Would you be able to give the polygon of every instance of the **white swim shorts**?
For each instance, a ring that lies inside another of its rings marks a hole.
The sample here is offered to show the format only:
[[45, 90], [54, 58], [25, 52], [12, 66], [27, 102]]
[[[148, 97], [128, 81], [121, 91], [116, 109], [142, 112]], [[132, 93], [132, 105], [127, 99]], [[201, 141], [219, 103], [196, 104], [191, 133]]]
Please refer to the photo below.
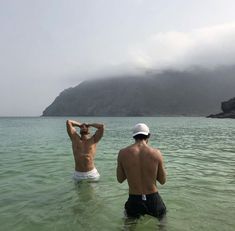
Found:
[[79, 181], [83, 180], [92, 181], [98, 181], [100, 177], [100, 175], [95, 167], [93, 170], [87, 172], [83, 172], [75, 171], [73, 176], [74, 180]]

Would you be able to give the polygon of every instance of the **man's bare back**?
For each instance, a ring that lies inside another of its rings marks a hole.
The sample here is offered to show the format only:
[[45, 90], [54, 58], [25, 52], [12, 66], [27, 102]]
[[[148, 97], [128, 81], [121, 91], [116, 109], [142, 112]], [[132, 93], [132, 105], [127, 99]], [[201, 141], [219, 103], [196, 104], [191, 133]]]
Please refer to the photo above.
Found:
[[139, 141], [134, 144], [120, 151], [118, 159], [118, 165], [119, 165], [118, 169], [120, 177], [118, 182], [121, 182], [127, 178], [129, 186], [129, 194], [148, 194], [153, 193], [158, 191], [156, 183], [157, 179], [161, 184], [165, 183], [166, 178], [165, 177], [165, 173], [163, 168], [162, 157], [160, 151], [156, 149], [150, 148], [145, 141]]
[[119, 151], [117, 162], [117, 179], [120, 184], [127, 179], [128, 184], [129, 188], [129, 196], [128, 200], [125, 204], [125, 210], [128, 216], [137, 218], [144, 214], [148, 214], [156, 217], [160, 219], [164, 216], [166, 212], [166, 208], [158, 192], [156, 181], [163, 185], [166, 181], [166, 173], [164, 168], [163, 159], [161, 152], [157, 149], [152, 148], [148, 144], [148, 140], [150, 136], [149, 129], [146, 124], [140, 123], [136, 124], [133, 130], [133, 138], [135, 139], [135, 143]]
[[[91, 171], [96, 170], [94, 163], [94, 160], [96, 152], [96, 146], [99, 141], [102, 137], [104, 132], [104, 125], [95, 123], [89, 124], [81, 123], [77, 121], [69, 120], [68, 119], [66, 123], [67, 127], [67, 131], [70, 138], [72, 142], [72, 147], [75, 163], [75, 169], [78, 173], [79, 174], [86, 173]], [[89, 135], [89, 127], [93, 127], [97, 129], [94, 135], [92, 136]], [[75, 127], [79, 127], [80, 129], [80, 135], [77, 133]]]

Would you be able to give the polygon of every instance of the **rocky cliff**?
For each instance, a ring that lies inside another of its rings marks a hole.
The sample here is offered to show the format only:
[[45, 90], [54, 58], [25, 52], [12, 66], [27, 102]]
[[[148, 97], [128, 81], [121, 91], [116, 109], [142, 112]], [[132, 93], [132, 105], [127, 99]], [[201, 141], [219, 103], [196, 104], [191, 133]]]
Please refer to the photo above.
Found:
[[219, 111], [219, 106], [221, 101], [226, 98], [230, 98], [234, 96], [235, 82], [235, 66], [228, 68], [221, 68], [214, 70], [194, 70], [181, 72], [175, 71], [166, 71], [162, 73], [155, 74], [153, 73], [137, 77], [133, 76], [121, 76], [114, 78], [109, 78], [85, 81], [77, 86], [63, 91], [43, 112], [43, 116], [177, 116], [181, 115], [186, 116], [205, 116], [211, 113]]
[[221, 103], [221, 108], [223, 112], [216, 114], [212, 114], [207, 117], [212, 118], [231, 118], [235, 119], [235, 97], [227, 101]]

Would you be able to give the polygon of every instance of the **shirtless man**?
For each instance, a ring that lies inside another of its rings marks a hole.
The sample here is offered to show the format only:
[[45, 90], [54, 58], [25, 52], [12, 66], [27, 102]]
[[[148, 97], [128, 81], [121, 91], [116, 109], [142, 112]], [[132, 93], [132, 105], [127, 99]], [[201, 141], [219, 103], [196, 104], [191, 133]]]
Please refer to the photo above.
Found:
[[161, 152], [157, 149], [152, 148], [148, 144], [148, 140], [150, 136], [149, 129], [146, 124], [141, 123], [134, 125], [133, 132], [133, 138], [135, 139], [135, 143], [121, 150], [118, 155], [117, 164], [117, 179], [120, 184], [126, 179], [127, 179], [129, 187], [129, 197], [125, 205], [126, 216], [134, 218], [139, 218], [141, 215], [148, 214], [158, 218], [159, 220], [163, 218], [166, 212], [166, 208], [158, 192], [156, 181], [163, 185], [166, 181], [166, 172], [164, 168], [163, 159]]
[[[75, 162], [75, 166], [74, 179], [77, 181], [83, 180], [94, 181], [99, 181], [100, 175], [97, 170], [94, 164], [94, 159], [96, 152], [96, 146], [99, 141], [102, 137], [104, 132], [104, 125], [102, 124], [93, 123], [91, 124], [81, 123], [77, 121], [67, 120], [66, 124], [67, 126], [67, 131], [70, 138], [72, 142], [72, 148]], [[89, 127], [93, 127], [97, 129], [94, 135], [90, 137], [89, 134]], [[75, 127], [80, 127], [80, 136], [76, 131]]]

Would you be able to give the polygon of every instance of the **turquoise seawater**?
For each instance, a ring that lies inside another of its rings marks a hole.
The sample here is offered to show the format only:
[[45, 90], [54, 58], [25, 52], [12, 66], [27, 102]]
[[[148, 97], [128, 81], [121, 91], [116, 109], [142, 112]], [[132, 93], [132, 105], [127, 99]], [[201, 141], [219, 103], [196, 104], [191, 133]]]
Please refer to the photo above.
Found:
[[[228, 119], [224, 120], [215, 119], [178, 117], [167, 118], [161, 117], [122, 118], [96, 117], [82, 117], [69, 119], [78, 119], [83, 122], [103, 122], [106, 126], [105, 135], [98, 145], [95, 162], [97, 168], [101, 175], [101, 180], [97, 183], [89, 183], [75, 184], [72, 179], [74, 164], [70, 140], [67, 135], [65, 125], [66, 117], [48, 118], [0, 118], [0, 230], [7, 231], [33, 231], [40, 230], [47, 231], [82, 230], [86, 231], [97, 230], [162, 230], [196, 231], [201, 230], [209, 231], [222, 230], [231, 231], [235, 230], [235, 120]], [[150, 140], [151, 145], [160, 149], [163, 154], [168, 175], [168, 179], [165, 185], [159, 185], [159, 190], [168, 210], [166, 224], [162, 227], [157, 219], [146, 215], [134, 224], [126, 224], [123, 212], [123, 207], [128, 195], [128, 187], [126, 182], [119, 184], [116, 180], [116, 161], [118, 150], [132, 143], [131, 129], [136, 122], [144, 122], [148, 124], [152, 134]]]

